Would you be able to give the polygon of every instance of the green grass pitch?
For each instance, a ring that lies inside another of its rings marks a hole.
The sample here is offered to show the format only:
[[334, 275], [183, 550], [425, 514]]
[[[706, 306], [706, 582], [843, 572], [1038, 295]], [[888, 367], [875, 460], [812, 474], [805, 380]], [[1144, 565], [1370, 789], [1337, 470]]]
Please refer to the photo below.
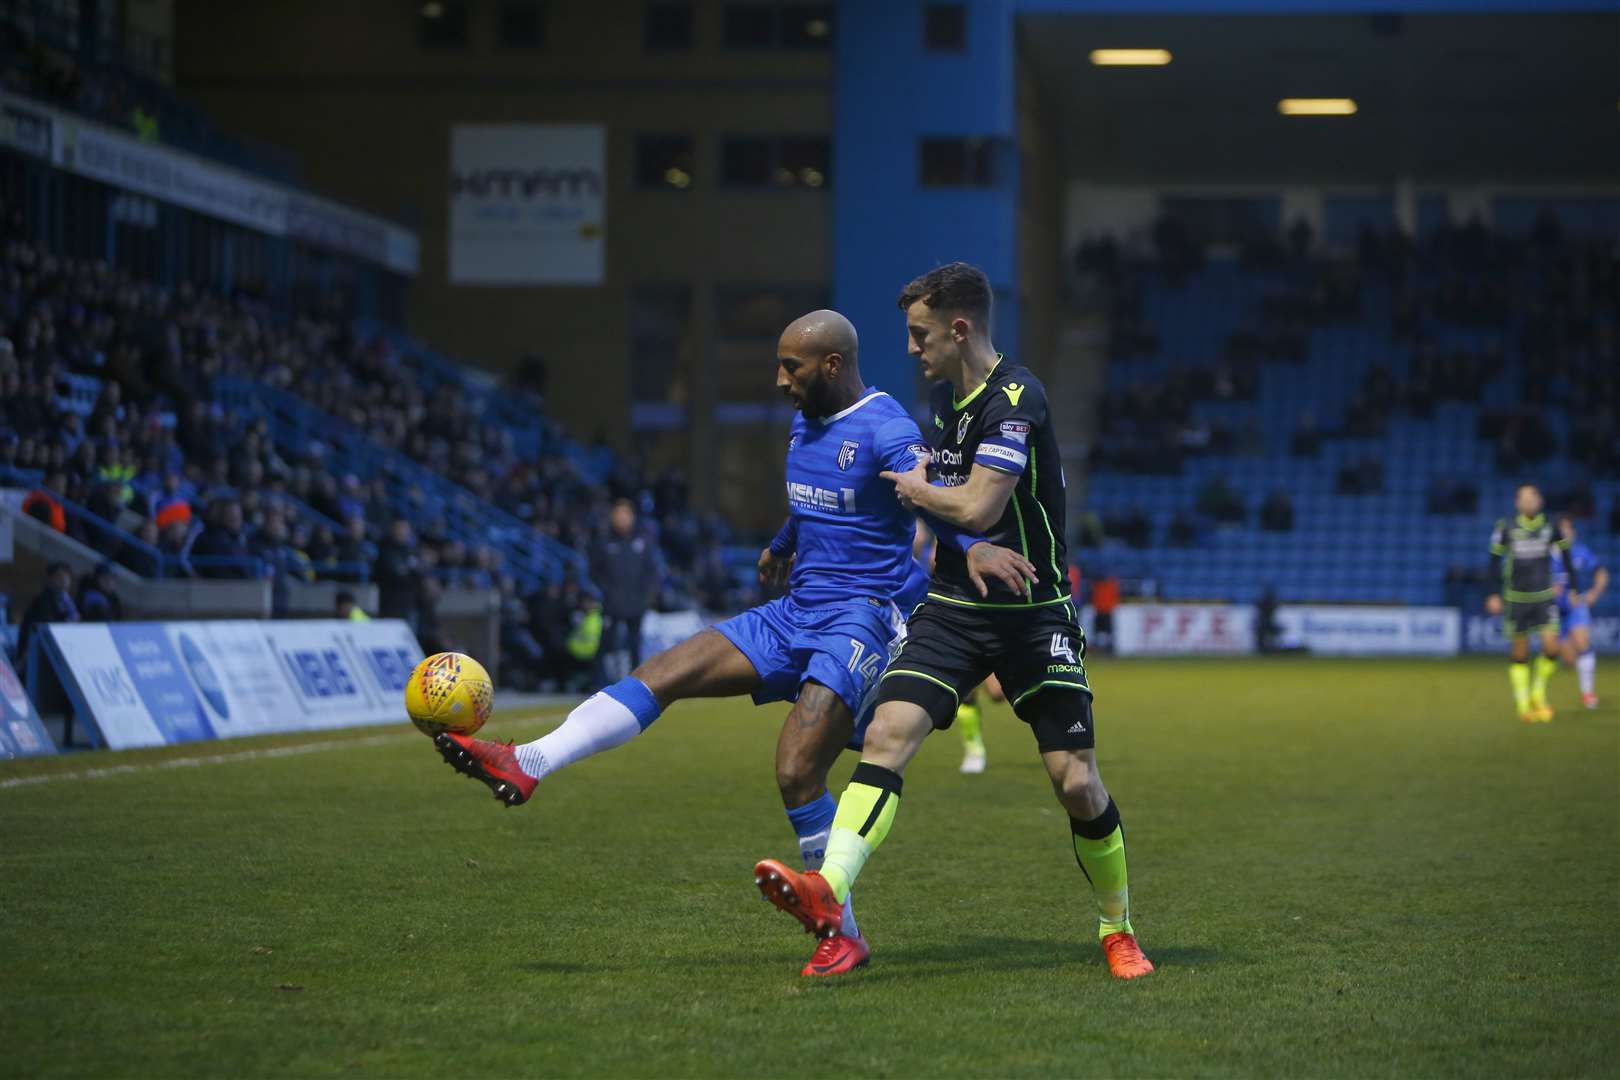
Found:
[[[505, 811], [482, 786], [454, 775], [410, 729], [228, 743], [0, 765], [0, 1074], [11, 1076], [1205, 1076], [1613, 1076], [1620, 1067], [1620, 715], [1576, 708], [1569, 673], [1556, 677], [1556, 722], [1527, 728], [1514, 718], [1502, 662], [1121, 662], [1094, 660], [1102, 773], [1125, 814], [1136, 926], [1159, 972], [1130, 985], [1110, 980], [1095, 944], [1092, 904], [1026, 729], [1002, 706], [988, 710], [989, 773], [959, 777], [956, 734], [935, 735], [910, 771], [895, 830], [856, 888], [856, 909], [875, 949], [871, 969], [834, 981], [799, 978], [812, 941], [756, 895], [749, 867], [758, 856], [797, 856], [775, 789], [770, 759], [783, 709], [737, 702], [680, 704], [640, 740], [555, 777], [529, 806]], [[555, 718], [496, 716], [491, 733], [531, 738]], [[832, 781], [841, 790], [855, 757], [846, 754]]]

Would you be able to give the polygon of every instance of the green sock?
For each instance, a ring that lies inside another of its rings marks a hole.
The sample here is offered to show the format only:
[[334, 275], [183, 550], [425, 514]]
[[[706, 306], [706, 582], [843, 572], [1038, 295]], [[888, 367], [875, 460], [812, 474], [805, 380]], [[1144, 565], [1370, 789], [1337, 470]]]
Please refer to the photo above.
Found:
[[1092, 888], [1099, 913], [1099, 939], [1119, 932], [1134, 933], [1129, 919], [1128, 880], [1124, 838], [1119, 812], [1111, 798], [1108, 806], [1100, 816], [1092, 821], [1082, 822], [1071, 817], [1071, 829], [1077, 861]]
[[1534, 662], [1534, 671], [1530, 686], [1530, 699], [1536, 706], [1544, 706], [1547, 684], [1550, 677], [1556, 670], [1558, 661], [1543, 654], [1535, 657]]
[[867, 858], [882, 843], [894, 821], [901, 793], [902, 779], [898, 773], [863, 760], [854, 771], [850, 783], [839, 799], [821, 871], [840, 903], [846, 899]]
[[1530, 707], [1530, 670], [1528, 662], [1515, 661], [1510, 663], [1509, 674], [1517, 709], [1521, 713], [1526, 713]]
[[982, 713], [976, 703], [964, 702], [958, 708], [956, 718], [964, 745], [970, 749], [983, 749], [982, 730]]

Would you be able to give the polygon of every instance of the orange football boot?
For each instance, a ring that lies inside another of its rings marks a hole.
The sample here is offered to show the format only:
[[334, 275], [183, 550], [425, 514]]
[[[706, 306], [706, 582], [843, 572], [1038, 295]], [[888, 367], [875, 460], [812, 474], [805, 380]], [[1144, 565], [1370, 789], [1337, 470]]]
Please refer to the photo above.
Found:
[[1112, 974], [1119, 979], [1133, 979], [1153, 972], [1154, 968], [1139, 946], [1133, 934], [1126, 932], [1118, 932], [1102, 938], [1101, 943]]
[[461, 774], [484, 782], [500, 802], [509, 807], [520, 805], [529, 799], [538, 783], [538, 779], [528, 776], [519, 765], [511, 744], [477, 739], [453, 732], [445, 732], [434, 736], [434, 744], [445, 761]]
[[810, 961], [801, 972], [802, 976], [822, 977], [843, 974], [867, 965], [870, 957], [870, 948], [863, 937], [849, 937], [840, 932], [834, 932], [820, 939]]
[[763, 896], [781, 910], [793, 915], [805, 927], [806, 931], [819, 937], [827, 937], [840, 932], [843, 906], [836, 898], [831, 887], [819, 872], [813, 871], [801, 873], [776, 860], [767, 859], [755, 864], [755, 882]]

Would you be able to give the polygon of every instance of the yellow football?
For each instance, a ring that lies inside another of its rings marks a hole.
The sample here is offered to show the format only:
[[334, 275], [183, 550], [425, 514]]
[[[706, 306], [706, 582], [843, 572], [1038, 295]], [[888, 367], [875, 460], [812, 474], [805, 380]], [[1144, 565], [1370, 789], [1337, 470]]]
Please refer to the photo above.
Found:
[[464, 654], [448, 652], [428, 656], [413, 671], [406, 685], [404, 697], [406, 711], [417, 727], [430, 736], [446, 731], [467, 734], [477, 732], [488, 719], [493, 707], [493, 686], [487, 671], [479, 662]]

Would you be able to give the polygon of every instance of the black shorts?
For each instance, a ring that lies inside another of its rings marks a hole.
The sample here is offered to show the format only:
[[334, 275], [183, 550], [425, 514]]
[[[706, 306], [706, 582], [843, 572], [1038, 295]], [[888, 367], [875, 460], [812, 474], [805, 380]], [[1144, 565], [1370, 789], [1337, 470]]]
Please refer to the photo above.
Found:
[[882, 677], [877, 701], [907, 701], [927, 711], [936, 728], [944, 730], [953, 722], [960, 701], [993, 672], [1017, 715], [1034, 729], [1040, 751], [1089, 749], [1095, 746], [1090, 692], [1084, 665], [1085, 640], [1071, 602], [1034, 607], [976, 608], [930, 598], [908, 619], [906, 640]]
[[1556, 600], [1549, 599], [1535, 602], [1510, 602], [1505, 605], [1503, 619], [1504, 634], [1509, 637], [1518, 637], [1545, 630], [1558, 630], [1559, 616]]

